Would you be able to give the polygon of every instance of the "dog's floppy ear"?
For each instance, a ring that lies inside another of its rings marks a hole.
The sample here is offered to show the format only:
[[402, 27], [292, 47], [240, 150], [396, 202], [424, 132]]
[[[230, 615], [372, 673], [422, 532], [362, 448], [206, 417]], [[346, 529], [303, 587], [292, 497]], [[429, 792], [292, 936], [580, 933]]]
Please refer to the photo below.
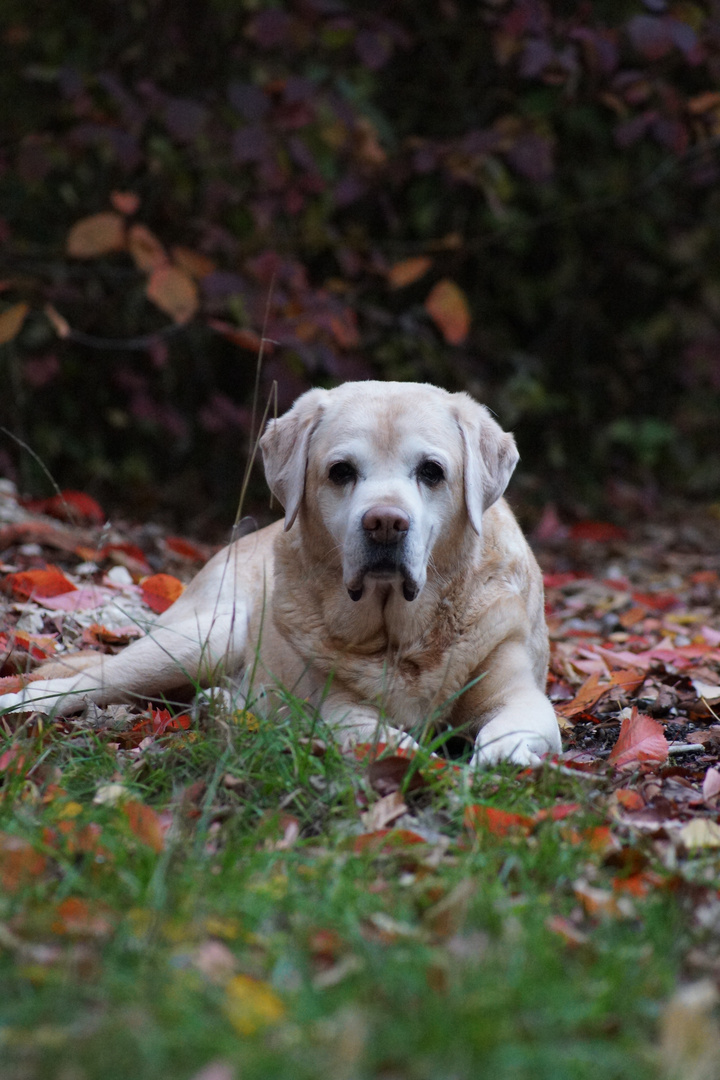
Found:
[[285, 510], [285, 531], [289, 530], [296, 519], [304, 494], [310, 439], [320, 419], [327, 390], [313, 389], [299, 397], [288, 412], [278, 419], [269, 421], [260, 443], [265, 473], [268, 485]]
[[503, 495], [519, 458], [514, 438], [511, 434], [504, 432], [485, 407], [475, 402], [467, 394], [462, 393], [454, 395], [458, 405], [456, 417], [462, 436], [463, 444], [465, 501], [470, 522], [477, 533], [481, 536], [483, 513]]

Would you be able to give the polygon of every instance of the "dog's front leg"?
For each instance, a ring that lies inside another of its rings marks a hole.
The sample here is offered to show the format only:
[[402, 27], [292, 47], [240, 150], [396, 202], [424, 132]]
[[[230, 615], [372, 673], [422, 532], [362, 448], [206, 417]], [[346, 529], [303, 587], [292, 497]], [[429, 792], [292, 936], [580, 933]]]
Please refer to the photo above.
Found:
[[561, 742], [557, 718], [551, 704], [537, 683], [530, 657], [525, 647], [517, 642], [509, 642], [499, 647], [489, 658], [487, 674], [468, 692], [471, 702], [475, 694], [482, 724], [476, 738], [474, 751], [470, 765], [475, 768], [505, 760], [521, 765], [538, 765], [543, 757], [561, 751]]
[[331, 728], [342, 751], [347, 752], [357, 745], [363, 743], [375, 745], [385, 744], [395, 749], [410, 750], [419, 750], [419, 744], [404, 731], [393, 726], [383, 718], [379, 710], [373, 707], [348, 703], [347, 701], [329, 696], [322, 704], [319, 711], [323, 719]]
[[215, 671], [221, 666], [231, 673], [242, 664], [247, 634], [245, 605], [238, 605], [239, 609], [196, 612], [185, 610], [178, 603], [175, 617], [169, 617], [172, 609], [140, 639], [115, 656], [100, 658], [98, 663], [69, 678], [35, 681], [19, 693], [0, 696], [0, 710], [31, 708], [64, 716], [79, 710], [87, 698], [101, 706], [112, 702], [145, 701], [185, 685], [212, 680]]

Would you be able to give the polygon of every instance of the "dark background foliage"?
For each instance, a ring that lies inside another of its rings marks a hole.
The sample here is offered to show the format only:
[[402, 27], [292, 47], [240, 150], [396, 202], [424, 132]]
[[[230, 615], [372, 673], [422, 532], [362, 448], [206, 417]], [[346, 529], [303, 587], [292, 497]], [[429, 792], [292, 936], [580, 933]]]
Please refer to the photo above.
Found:
[[0, 467], [28, 492], [50, 494], [38, 457], [61, 485], [82, 488], [135, 515], [165, 513], [202, 528], [232, 512], [259, 419], [252, 401], [261, 338], [260, 414], [275, 382], [280, 410], [307, 386], [368, 377], [430, 380], [480, 396], [517, 435], [524, 463], [516, 491], [537, 504], [552, 498], [566, 512], [606, 502], [619, 511], [649, 506], [660, 486], [711, 499], [720, 488], [720, 194], [720, 10], [718, 5], [680, 1], [545, 3], [538, 0], [397, 0], [393, 2], [110, 0], [98, 5], [5, 0], [0, 62], [0, 368]]

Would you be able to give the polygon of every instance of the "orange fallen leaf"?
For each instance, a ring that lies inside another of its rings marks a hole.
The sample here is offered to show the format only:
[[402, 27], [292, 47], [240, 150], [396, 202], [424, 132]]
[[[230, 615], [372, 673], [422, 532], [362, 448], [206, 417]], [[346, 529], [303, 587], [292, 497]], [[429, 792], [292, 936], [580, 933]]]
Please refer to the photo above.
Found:
[[65, 490], [53, 496], [46, 499], [28, 501], [23, 504], [33, 512], [42, 513], [64, 521], [74, 522], [78, 520], [83, 523], [98, 525], [104, 524], [106, 520], [106, 515], [96, 500], [82, 492], [74, 490]]
[[615, 798], [620, 806], [625, 810], [630, 811], [636, 811], [642, 809], [645, 805], [645, 801], [640, 793], [633, 789], [622, 788], [615, 791]]
[[609, 756], [608, 760], [618, 768], [634, 765], [644, 762], [660, 763], [667, 759], [669, 745], [665, 737], [662, 725], [648, 716], [638, 712], [637, 707], [634, 707], [630, 716], [623, 719], [618, 739]]
[[459, 345], [465, 341], [469, 332], [471, 320], [470, 308], [465, 294], [456, 283], [449, 279], [442, 279], [433, 287], [424, 304], [425, 309], [438, 328], [448, 344]]
[[172, 255], [175, 264], [196, 280], [201, 280], [216, 271], [217, 267], [214, 261], [204, 254], [183, 246], [173, 246]]
[[394, 264], [387, 272], [387, 280], [391, 288], [396, 289], [405, 287], [417, 281], [427, 273], [432, 264], [432, 260], [426, 256], [414, 256]]
[[44, 569], [36, 569], [9, 574], [5, 579], [4, 585], [15, 595], [27, 599], [35, 597], [45, 598], [58, 596], [71, 591], [76, 591], [76, 586], [55, 566], [50, 564]]
[[97, 257], [124, 249], [126, 244], [125, 224], [121, 215], [111, 210], [86, 217], [76, 222], [68, 234], [66, 246], [67, 253], [72, 257], [85, 259]]
[[554, 915], [546, 918], [545, 925], [547, 929], [563, 938], [566, 944], [573, 946], [578, 946], [586, 944], [589, 940], [588, 936], [579, 929], [568, 919], [559, 915]]
[[108, 915], [110, 909], [100, 904], [77, 897], [71, 897], [66, 898], [57, 905], [55, 918], [51, 925], [52, 932], [58, 935], [67, 935], [72, 937], [93, 938], [101, 938], [109, 936], [113, 929], [113, 924]]
[[163, 540], [166, 548], [175, 554], [192, 561], [202, 562], [206, 561], [207, 555], [195, 544], [183, 538], [172, 536], [168, 536]]
[[167, 610], [184, 591], [184, 585], [175, 576], [159, 573], [145, 578], [140, 582], [143, 598], [148, 605], [155, 613], [160, 614]]
[[39, 876], [44, 872], [47, 861], [45, 856], [34, 850], [31, 844], [19, 837], [5, 833], [0, 833], [0, 886], [5, 892], [13, 893]]
[[463, 823], [468, 830], [474, 832], [486, 831], [499, 836], [503, 836], [521, 833], [529, 833], [533, 828], [536, 822], [532, 817], [488, 806], [474, 804], [466, 807], [463, 817]]
[[136, 801], [127, 801], [121, 809], [127, 816], [131, 831], [143, 843], [157, 853], [161, 852], [164, 847], [164, 830], [158, 814], [150, 807]]
[[0, 313], [0, 345], [6, 344], [14, 339], [20, 331], [22, 327], [29, 309], [29, 305], [24, 302], [18, 302]]
[[369, 852], [376, 855], [392, 853], [407, 847], [426, 843], [425, 838], [411, 830], [405, 829], [389, 829], [383, 828], [355, 836], [352, 843], [353, 853], [358, 854]]

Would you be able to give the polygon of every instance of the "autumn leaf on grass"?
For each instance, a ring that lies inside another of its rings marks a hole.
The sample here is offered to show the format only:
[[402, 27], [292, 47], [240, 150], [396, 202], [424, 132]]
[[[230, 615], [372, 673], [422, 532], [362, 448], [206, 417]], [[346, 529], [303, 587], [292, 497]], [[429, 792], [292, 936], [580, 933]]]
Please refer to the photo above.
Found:
[[394, 289], [402, 288], [414, 283], [424, 276], [432, 266], [432, 260], [426, 256], [415, 256], [396, 263], [388, 270], [387, 275], [388, 284]]
[[164, 830], [158, 814], [150, 807], [136, 801], [128, 801], [122, 808], [128, 819], [131, 831], [143, 843], [157, 853], [162, 852], [164, 845]]
[[638, 712], [635, 706], [630, 715], [623, 718], [618, 739], [609, 756], [608, 760], [618, 768], [636, 765], [643, 762], [662, 763], [668, 758], [668, 745], [662, 725], [648, 716]]
[[427, 312], [438, 328], [448, 344], [459, 345], [465, 341], [469, 332], [471, 317], [467, 299], [463, 291], [451, 279], [443, 279], [435, 285], [426, 299], [424, 307]]
[[39, 876], [44, 872], [47, 861], [45, 856], [37, 851], [26, 841], [19, 837], [4, 833], [0, 833], [0, 887], [7, 893], [13, 893]]
[[184, 585], [175, 576], [160, 573], [144, 578], [140, 583], [144, 601], [155, 613], [160, 614], [167, 610], [184, 591]]
[[4, 584], [14, 595], [27, 599], [36, 597], [43, 598], [49, 598], [61, 595], [76, 590], [76, 586], [54, 565], [47, 565], [45, 569], [36, 569], [9, 574], [5, 579]]
[[179, 267], [171, 265], [161, 265], [151, 273], [146, 289], [146, 295], [158, 308], [173, 319], [178, 325], [183, 325], [191, 320], [199, 311], [199, 297], [196, 283]]
[[125, 224], [121, 215], [112, 211], [108, 211], [86, 217], [78, 221], [71, 229], [67, 237], [66, 250], [71, 257], [87, 259], [97, 257], [124, 249], [126, 244]]
[[504, 836], [522, 833], [529, 833], [534, 827], [536, 823], [534, 819], [528, 816], [488, 806], [474, 804], [466, 807], [463, 817], [463, 823], [469, 831], [477, 833], [484, 831], [499, 836]]
[[249, 1036], [261, 1029], [282, 1019], [285, 1013], [285, 1007], [282, 1001], [267, 983], [240, 973], [226, 983], [223, 1010], [232, 1025], [240, 1035]]
[[24, 302], [18, 302], [0, 313], [0, 345], [5, 344], [14, 339], [20, 331], [29, 310], [29, 305]]

